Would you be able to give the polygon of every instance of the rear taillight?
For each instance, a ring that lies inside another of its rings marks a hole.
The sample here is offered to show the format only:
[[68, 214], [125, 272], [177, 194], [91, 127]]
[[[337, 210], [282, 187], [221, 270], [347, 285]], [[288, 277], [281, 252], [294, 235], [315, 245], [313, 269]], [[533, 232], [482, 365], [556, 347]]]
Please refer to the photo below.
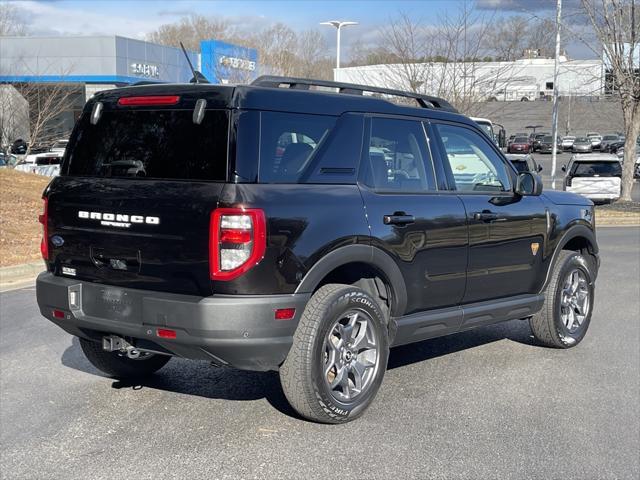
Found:
[[43, 226], [43, 236], [41, 242], [41, 253], [44, 260], [49, 260], [48, 237], [48, 200], [45, 196], [43, 199], [43, 213], [39, 217], [39, 221]]
[[571, 186], [572, 184], [572, 177], [569, 176], [565, 178], [565, 185], [567, 186]]
[[266, 248], [266, 223], [264, 211], [260, 209], [230, 208], [223, 208], [212, 211], [210, 219], [209, 258], [211, 279], [224, 281], [235, 279], [253, 267], [263, 258]]

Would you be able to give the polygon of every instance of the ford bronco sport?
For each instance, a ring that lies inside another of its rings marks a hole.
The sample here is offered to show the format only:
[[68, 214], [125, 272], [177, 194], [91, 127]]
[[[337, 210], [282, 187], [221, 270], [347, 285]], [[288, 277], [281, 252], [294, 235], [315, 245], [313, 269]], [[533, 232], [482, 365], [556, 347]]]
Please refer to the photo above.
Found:
[[[358, 418], [372, 402], [384, 376], [390, 348], [512, 319], [527, 319], [539, 343], [564, 349], [578, 344], [586, 334], [593, 308], [595, 280], [599, 264], [592, 202], [572, 193], [551, 191], [542, 193], [541, 179], [533, 172], [518, 173], [480, 127], [439, 98], [365, 86], [279, 77], [261, 77], [249, 86], [195, 84], [134, 86], [101, 92], [89, 100], [70, 139], [60, 173], [44, 191], [42, 253], [48, 268], [37, 279], [37, 299], [42, 315], [80, 340], [81, 348], [93, 366], [113, 377], [134, 377], [153, 373], [175, 356], [248, 370], [278, 370], [286, 397], [301, 416], [320, 422], [339, 423]], [[418, 102], [416, 107], [389, 102], [392, 96]]]

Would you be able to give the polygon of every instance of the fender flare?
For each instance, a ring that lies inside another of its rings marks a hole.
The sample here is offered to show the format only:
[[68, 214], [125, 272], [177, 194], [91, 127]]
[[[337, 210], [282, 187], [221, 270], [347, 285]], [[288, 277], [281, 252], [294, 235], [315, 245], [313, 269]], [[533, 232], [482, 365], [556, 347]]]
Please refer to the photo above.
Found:
[[329, 273], [337, 268], [347, 264], [356, 262], [368, 264], [381, 271], [386, 278], [382, 279], [390, 286], [393, 300], [391, 307], [391, 316], [400, 316], [405, 312], [407, 303], [407, 296], [405, 282], [399, 268], [393, 258], [381, 249], [368, 245], [357, 244], [340, 247], [332, 251], [323, 257], [310, 268], [296, 289], [295, 293], [312, 293], [320, 283]]
[[[565, 245], [574, 238], [581, 237], [585, 238], [589, 245], [591, 251], [598, 259], [597, 255], [599, 250], [595, 234], [591, 229], [583, 225], [575, 225], [570, 227], [565, 231], [557, 242], [546, 272], [545, 280], [539, 293], [544, 292], [547, 287], [558, 256]], [[594, 280], [597, 275], [597, 269], [594, 273]], [[599, 260], [596, 266], [599, 267]]]

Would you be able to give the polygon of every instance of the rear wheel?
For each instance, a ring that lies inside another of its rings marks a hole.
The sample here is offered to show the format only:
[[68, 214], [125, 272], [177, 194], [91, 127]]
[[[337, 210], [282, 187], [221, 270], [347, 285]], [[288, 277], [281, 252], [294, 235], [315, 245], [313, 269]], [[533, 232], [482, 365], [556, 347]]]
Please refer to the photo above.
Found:
[[100, 343], [85, 339], [80, 338], [80, 344], [84, 354], [91, 364], [99, 370], [110, 376], [117, 378], [133, 378], [147, 376], [155, 372], [164, 366], [171, 358], [171, 356], [154, 354], [141, 354], [141, 356], [135, 359], [130, 358], [118, 352], [110, 352], [103, 350]]
[[545, 302], [542, 310], [530, 319], [531, 329], [536, 339], [545, 346], [560, 348], [569, 348], [578, 344], [585, 336], [590, 323], [593, 308], [594, 294], [593, 276], [588, 260], [582, 255], [573, 251], [561, 251], [554, 267], [551, 278], [547, 287]]
[[389, 351], [386, 319], [378, 303], [366, 292], [356, 287], [346, 285], [330, 284], [322, 287], [311, 298], [305, 310], [295, 334], [291, 350], [280, 370], [280, 378], [285, 395], [292, 406], [299, 414], [311, 420], [326, 423], [343, 423], [359, 417], [372, 402], [380, 386], [386, 369]]

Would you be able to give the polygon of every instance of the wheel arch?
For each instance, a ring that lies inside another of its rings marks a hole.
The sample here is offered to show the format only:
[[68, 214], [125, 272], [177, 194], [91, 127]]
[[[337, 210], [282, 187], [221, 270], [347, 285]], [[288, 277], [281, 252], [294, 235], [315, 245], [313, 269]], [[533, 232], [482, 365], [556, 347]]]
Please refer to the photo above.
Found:
[[406, 311], [407, 297], [405, 283], [399, 268], [391, 256], [378, 248], [366, 245], [348, 245], [332, 251], [314, 264], [304, 277], [296, 289], [296, 293], [312, 293], [325, 284], [340, 278], [350, 279], [357, 277], [359, 273], [375, 273], [389, 290], [390, 316], [400, 316]]
[[591, 229], [583, 225], [574, 225], [565, 231], [557, 243], [546, 271], [545, 281], [540, 291], [541, 293], [546, 289], [557, 261], [560, 252], [566, 250], [570, 250], [579, 252], [589, 257], [592, 262], [594, 278], [595, 279], [599, 267], [598, 246], [595, 234]]

